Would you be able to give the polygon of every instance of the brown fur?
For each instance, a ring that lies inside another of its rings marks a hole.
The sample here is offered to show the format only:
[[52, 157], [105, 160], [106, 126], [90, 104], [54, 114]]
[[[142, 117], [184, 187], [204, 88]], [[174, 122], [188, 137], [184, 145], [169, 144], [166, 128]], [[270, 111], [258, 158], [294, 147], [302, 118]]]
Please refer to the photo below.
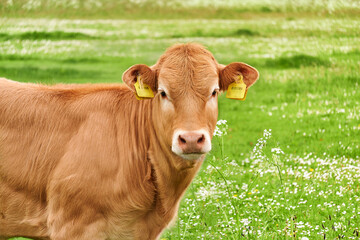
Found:
[[[0, 78], [0, 238], [16, 236], [25, 236], [40, 239], [64, 240], [69, 239], [156, 239], [176, 215], [180, 200], [202, 163], [203, 156], [197, 160], [186, 160], [171, 152], [171, 138], [175, 129], [193, 129], [204, 128], [212, 134], [217, 120], [217, 104], [208, 104], [214, 84], [218, 83], [223, 90], [240, 71], [247, 81], [255, 82], [258, 76], [248, 77], [246, 71], [255, 72], [250, 66], [239, 63], [226, 67], [218, 64], [209, 51], [196, 44], [178, 44], [169, 49], [154, 66], [136, 65], [124, 73], [123, 80], [130, 88], [125, 85], [61, 85], [49, 86], [19, 83]], [[133, 85], [138, 75], [156, 91], [160, 84], [166, 86], [172, 107], [164, 112], [163, 100], [158, 93], [153, 100], [137, 101], [133, 93]]]

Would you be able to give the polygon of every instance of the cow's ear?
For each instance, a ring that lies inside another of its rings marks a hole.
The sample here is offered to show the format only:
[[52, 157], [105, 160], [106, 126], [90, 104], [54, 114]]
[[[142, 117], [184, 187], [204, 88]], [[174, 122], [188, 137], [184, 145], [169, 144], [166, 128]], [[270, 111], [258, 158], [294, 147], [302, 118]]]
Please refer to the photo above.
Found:
[[219, 67], [219, 81], [220, 89], [221, 91], [225, 91], [227, 90], [229, 85], [237, 80], [240, 74], [243, 76], [243, 80], [247, 87], [248, 88], [255, 83], [258, 78], [259, 78], [259, 74], [257, 70], [251, 66], [247, 64], [238, 62], [234, 62], [226, 66], [220, 64]]
[[142, 64], [136, 64], [138, 65], [134, 65], [124, 72], [123, 76], [122, 77], [123, 82], [127, 84], [133, 92], [135, 89], [134, 85], [139, 78], [140, 77], [143, 83], [144, 83], [150, 86], [153, 91], [156, 92], [157, 87], [156, 80], [156, 72], [146, 65]]

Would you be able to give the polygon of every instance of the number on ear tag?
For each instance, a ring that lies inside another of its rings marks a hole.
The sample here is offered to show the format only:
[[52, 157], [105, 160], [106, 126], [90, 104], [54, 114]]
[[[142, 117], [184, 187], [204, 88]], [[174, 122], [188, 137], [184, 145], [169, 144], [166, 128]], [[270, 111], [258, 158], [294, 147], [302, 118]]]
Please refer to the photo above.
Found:
[[233, 83], [230, 84], [227, 91], [226, 97], [230, 99], [240, 100], [243, 101], [246, 99], [247, 89], [246, 85], [243, 81], [243, 76], [241, 75], [239, 75], [239, 79]]
[[138, 76], [137, 79], [136, 83], [134, 85], [136, 91], [135, 94], [137, 99], [140, 100], [153, 98], [154, 96], [152, 89], [147, 84], [143, 83], [142, 82], [140, 76]]

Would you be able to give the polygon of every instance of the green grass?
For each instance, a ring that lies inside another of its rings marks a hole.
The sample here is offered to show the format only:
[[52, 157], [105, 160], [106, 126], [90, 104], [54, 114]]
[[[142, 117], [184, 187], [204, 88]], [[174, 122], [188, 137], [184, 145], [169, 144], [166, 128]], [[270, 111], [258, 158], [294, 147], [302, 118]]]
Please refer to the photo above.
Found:
[[78, 18], [97, 19], [101, 18], [122, 19], [163, 19], [204, 18], [211, 19], [215, 18], [222, 19], [248, 18], [252, 13], [266, 15], [270, 14], [281, 15], [285, 15], [291, 18], [295, 15], [300, 16], [308, 15], [317, 16], [338, 15], [342, 16], [357, 15], [360, 13], [360, 5], [358, 1], [354, 0], [302, 0], [298, 1], [286, 0], [271, 1], [259, 0], [244, 0], [240, 1], [236, 0], [219, 1], [215, 0], [200, 0], [196, 1], [190, 0], [102, 0], [81, 1], [83, 0], [60, 1], [46, 0], [19, 0], [15, 1], [11, 0], [0, 0], [0, 12], [1, 16], [10, 17], [38, 17], [72, 18], [70, 19]]
[[[0, 76], [19, 81], [52, 84], [59, 82], [72, 83], [101, 82], [120, 82], [122, 73], [130, 66], [137, 63], [154, 64], [163, 51], [176, 42], [200, 42], [213, 52], [218, 61], [225, 64], [235, 61], [241, 61], [251, 64], [260, 71], [260, 79], [249, 91], [245, 102], [226, 99], [223, 94], [219, 99], [219, 119], [227, 119], [227, 135], [214, 137], [213, 150], [207, 158], [201, 171], [189, 189], [181, 205], [178, 222], [162, 235], [162, 239], [298, 239], [305, 237], [312, 239], [358, 238], [360, 225], [360, 192], [359, 188], [360, 170], [360, 67], [360, 20], [354, 13], [342, 18], [339, 14], [314, 14], [304, 6], [298, 11], [282, 7], [278, 13], [271, 9], [265, 14], [266, 3], [263, 7], [256, 5], [248, 18], [221, 20], [223, 19], [127, 20], [85, 20], [57, 19], [5, 18], [0, 19]], [[266, 129], [271, 129], [271, 136], [258, 143]], [[357, 8], [347, 10], [356, 12]]]
[[0, 40], [4, 41], [9, 40], [15, 39], [20, 40], [38, 40], [42, 39], [57, 40], [79, 39], [91, 39], [95, 38], [86, 34], [74, 32], [65, 32], [61, 31], [49, 32], [42, 32], [34, 31], [32, 32], [27, 32], [19, 34], [11, 35], [4, 33], [0, 34]]

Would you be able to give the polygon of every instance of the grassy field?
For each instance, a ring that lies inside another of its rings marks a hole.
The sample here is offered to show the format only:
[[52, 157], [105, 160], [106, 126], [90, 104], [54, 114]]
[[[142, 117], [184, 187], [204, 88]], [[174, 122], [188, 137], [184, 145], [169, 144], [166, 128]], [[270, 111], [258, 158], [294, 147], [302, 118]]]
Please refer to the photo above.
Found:
[[0, 0], [0, 16], [11, 17], [29, 17], [34, 18], [49, 17], [77, 19], [77, 18], [94, 19], [104, 18], [109, 19], [182, 19], [186, 18], [229, 19], [247, 17], [251, 17], [253, 13], [260, 14], [280, 14], [304, 16], [304, 12], [307, 15], [320, 15], [324, 16], [328, 15], [347, 16], [360, 14], [360, 2], [356, 0], [279, 0], [275, 1], [263, 0], [228, 0], [224, 1], [214, 0], [59, 0]]
[[[166, 48], [177, 42], [198, 42], [208, 47], [220, 63], [227, 64], [234, 61], [245, 62], [257, 68], [261, 76], [259, 80], [249, 91], [245, 102], [230, 100], [223, 95], [219, 98], [219, 119], [227, 120], [219, 123], [220, 132], [213, 140], [213, 151], [209, 154], [201, 171], [189, 189], [179, 211], [179, 218], [175, 225], [163, 234], [162, 239], [331, 239], [339, 238], [359, 239], [360, 231], [360, 68], [360, 19], [357, 14], [328, 14], [316, 14], [305, 7], [299, 12], [283, 7], [281, 11], [265, 11], [260, 3], [252, 12], [234, 19], [174, 19], [122, 20], [78, 19], [74, 17], [66, 19], [40, 18], [48, 13], [34, 14], [35, 18], [21, 18], [17, 9], [0, 18], [0, 76], [19, 81], [52, 84], [59, 83], [120, 82], [123, 71], [134, 64], [141, 63], [152, 65]], [[355, 0], [349, 8], [334, 8], [333, 12], [358, 12]], [[353, 1], [340, 1], [347, 4]]]

